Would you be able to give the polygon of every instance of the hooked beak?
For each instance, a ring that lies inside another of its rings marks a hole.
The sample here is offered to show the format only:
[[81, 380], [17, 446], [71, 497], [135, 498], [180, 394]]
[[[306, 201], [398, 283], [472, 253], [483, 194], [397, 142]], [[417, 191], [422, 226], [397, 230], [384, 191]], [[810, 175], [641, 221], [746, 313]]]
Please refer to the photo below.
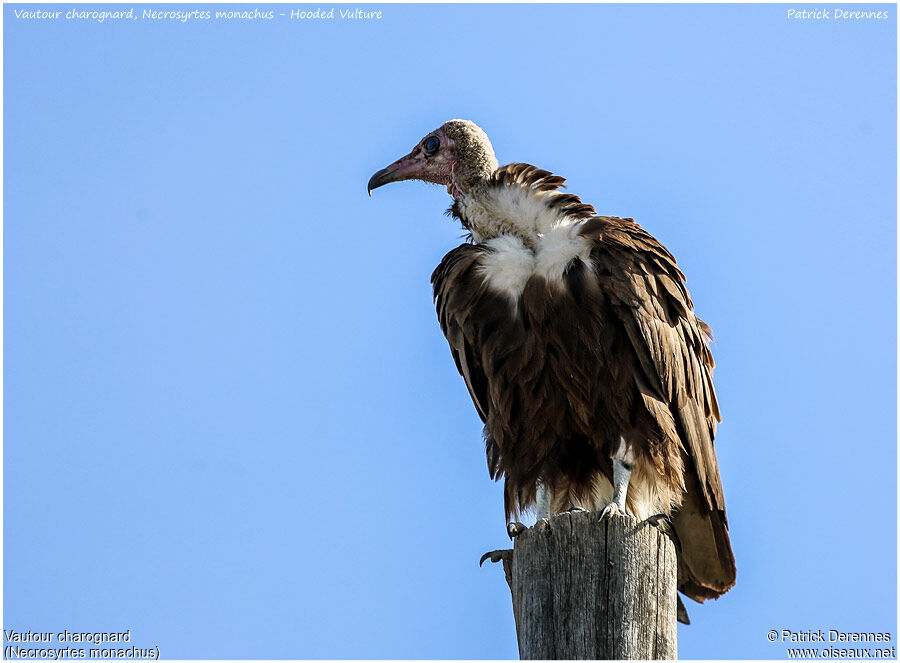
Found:
[[397, 168], [390, 166], [375, 172], [368, 182], [367, 189], [368, 195], [371, 197], [372, 190], [396, 180], [392, 177], [396, 172]]
[[414, 179], [421, 176], [423, 165], [423, 160], [415, 156], [416, 150], [373, 174], [368, 183], [367, 187], [367, 191], [370, 197], [372, 190], [389, 183], [403, 180]]

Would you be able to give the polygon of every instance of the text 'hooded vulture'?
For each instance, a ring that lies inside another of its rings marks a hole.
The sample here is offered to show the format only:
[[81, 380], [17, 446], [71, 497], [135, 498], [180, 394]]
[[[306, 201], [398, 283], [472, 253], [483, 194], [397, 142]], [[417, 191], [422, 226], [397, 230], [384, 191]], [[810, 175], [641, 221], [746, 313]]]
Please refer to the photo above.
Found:
[[374, 174], [368, 184], [369, 191], [393, 181], [416, 179], [444, 185], [454, 200], [450, 212], [469, 231], [471, 241], [450, 251], [431, 276], [440, 324], [484, 426], [490, 476], [504, 479], [507, 520], [534, 505], [540, 518], [574, 508], [603, 509], [606, 517], [622, 510], [641, 519], [669, 513], [680, 545], [678, 590], [698, 601], [718, 597], [733, 586], [737, 574], [728, 534], [723, 493], [713, 442], [720, 415], [712, 382], [713, 360], [708, 343], [711, 329], [697, 317], [676, 260], [659, 242], [630, 219], [601, 216], [574, 195], [558, 191], [565, 179], [530, 165], [517, 163], [499, 167], [487, 135], [471, 121], [452, 120], [425, 136], [408, 155]]

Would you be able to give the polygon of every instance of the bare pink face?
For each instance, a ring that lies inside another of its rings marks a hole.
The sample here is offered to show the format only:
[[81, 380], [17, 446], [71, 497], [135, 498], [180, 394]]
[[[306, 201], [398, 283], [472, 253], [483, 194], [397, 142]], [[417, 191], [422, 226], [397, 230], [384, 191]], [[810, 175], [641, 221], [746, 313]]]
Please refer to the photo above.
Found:
[[454, 143], [438, 128], [424, 137], [409, 154], [399, 159], [385, 168], [375, 173], [368, 182], [368, 191], [370, 195], [372, 190], [391, 182], [415, 179], [449, 186], [453, 179], [453, 169], [456, 157]]

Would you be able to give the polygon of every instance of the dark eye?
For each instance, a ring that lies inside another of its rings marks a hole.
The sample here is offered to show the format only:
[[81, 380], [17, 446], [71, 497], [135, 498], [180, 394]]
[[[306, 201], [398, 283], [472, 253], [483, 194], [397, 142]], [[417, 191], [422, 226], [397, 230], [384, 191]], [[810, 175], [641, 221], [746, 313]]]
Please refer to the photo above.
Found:
[[438, 149], [440, 145], [440, 140], [436, 136], [432, 136], [425, 140], [423, 145], [426, 155], [430, 156], [434, 154]]

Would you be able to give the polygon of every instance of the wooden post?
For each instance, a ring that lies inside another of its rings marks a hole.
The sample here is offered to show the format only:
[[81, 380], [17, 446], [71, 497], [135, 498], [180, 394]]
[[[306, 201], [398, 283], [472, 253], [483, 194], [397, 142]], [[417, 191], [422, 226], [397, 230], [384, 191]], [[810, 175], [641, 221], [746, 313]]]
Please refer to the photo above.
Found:
[[511, 592], [521, 659], [677, 659], [676, 595], [677, 567], [675, 546], [656, 526], [625, 516], [616, 516], [599, 521], [599, 512], [574, 512], [561, 514], [541, 521], [516, 538], [513, 550], [487, 554], [494, 561], [502, 560]]

